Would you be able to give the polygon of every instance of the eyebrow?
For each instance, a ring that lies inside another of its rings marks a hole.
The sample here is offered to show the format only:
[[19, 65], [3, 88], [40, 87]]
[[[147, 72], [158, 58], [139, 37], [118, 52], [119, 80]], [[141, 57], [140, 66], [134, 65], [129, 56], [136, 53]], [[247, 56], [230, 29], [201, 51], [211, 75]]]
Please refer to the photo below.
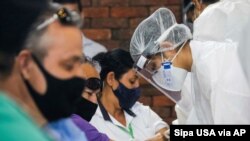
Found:
[[130, 81], [134, 81], [140, 77], [136, 75], [134, 77], [129, 79]]
[[84, 56], [82, 55], [80, 56], [76, 55], [67, 59], [64, 60], [66, 60], [74, 62], [82, 62], [80, 63], [85, 62], [85, 60], [86, 60]]

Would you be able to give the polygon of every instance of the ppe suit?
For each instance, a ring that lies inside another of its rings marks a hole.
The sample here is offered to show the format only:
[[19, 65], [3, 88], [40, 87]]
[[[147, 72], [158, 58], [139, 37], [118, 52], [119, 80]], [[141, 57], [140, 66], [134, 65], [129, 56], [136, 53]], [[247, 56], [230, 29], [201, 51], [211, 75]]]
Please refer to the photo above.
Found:
[[[194, 32], [193, 36], [194, 40], [199, 41], [215, 41], [222, 42], [228, 40], [234, 43], [235, 47], [232, 52], [237, 52], [237, 54], [232, 55], [228, 61], [233, 68], [222, 68], [225, 72], [222, 74], [219, 82], [217, 82], [216, 90], [219, 92], [214, 99], [221, 100], [221, 105], [220, 102], [211, 101], [210, 105], [218, 108], [213, 109], [214, 123], [218, 123], [249, 124], [249, 115], [247, 111], [247, 103], [249, 103], [250, 91], [249, 93], [250, 71], [250, 64], [248, 63], [250, 50], [249, 48], [250, 44], [250, 16], [249, 18], [250, 10], [250, 0], [222, 0], [215, 4], [211, 5], [203, 11], [201, 15], [195, 20], [194, 25]], [[200, 114], [199, 110], [195, 110], [194, 114]], [[241, 115], [243, 116], [234, 116], [234, 114]], [[217, 47], [221, 45], [219, 45], [212, 45]], [[229, 110], [222, 110], [224, 109], [231, 109]], [[194, 47], [197, 44], [193, 44]], [[226, 46], [230, 48], [230, 45]], [[209, 44], [205, 45], [208, 46]]]
[[[222, 34], [217, 33], [209, 38], [203, 34], [197, 34], [200, 32], [194, 27], [195, 37], [189, 44], [191, 51], [193, 61], [191, 71], [191, 89], [193, 107], [191, 111], [192, 115], [189, 119], [187, 123], [194, 124], [250, 124], [250, 115], [248, 105], [250, 102], [250, 95], [249, 84], [246, 79], [242, 65], [238, 55], [238, 51], [242, 43], [240, 39], [233, 36], [233, 35], [237, 34], [237, 30], [224, 30]], [[171, 32], [163, 32], [157, 40], [151, 38], [155, 34], [137, 34], [138, 28], [132, 36], [130, 50], [132, 56], [141, 56], [139, 55], [147, 56], [148, 54], [155, 55], [160, 52], [168, 51], [167, 49], [158, 47], [158, 51], [154, 51], [157, 45], [153, 44], [145, 48], [145, 42], [149, 42], [157, 43], [158, 39], [164, 34], [164, 39], [159, 40], [162, 42], [166, 41], [173, 44], [172, 49], [176, 48], [175, 43], [172, 41], [181, 40], [175, 38], [182, 38], [186, 41], [188, 36], [180, 36], [171, 35]], [[141, 73], [142, 76], [148, 78], [151, 84], [161, 90], [169, 87], [161, 87], [161, 85], [157, 85], [157, 80], [151, 79], [154, 74], [147, 74]], [[183, 26], [182, 29], [173, 31], [174, 33], [180, 35], [184, 33], [188, 35], [185, 29]], [[145, 64], [141, 65], [136, 59], [139, 72], [146, 69], [144, 68]], [[177, 104], [181, 106], [180, 101], [182, 101], [180, 97], [178, 100], [174, 99]], [[172, 96], [168, 94], [170, 90], [167, 90], [165, 94], [171, 98]], [[207, 31], [217, 31], [217, 27]], [[169, 26], [166, 30], [172, 30], [172, 26]], [[148, 29], [144, 28], [144, 33], [147, 33]], [[198, 30], [208, 30], [203, 27]], [[142, 37], [148, 40], [141, 40]], [[208, 7], [204, 12], [207, 13]], [[220, 36], [225, 34], [229, 36]], [[180, 107], [181, 109], [185, 109], [185, 107]], [[170, 36], [175, 39], [168, 38]], [[200, 16], [202, 18], [203, 13]], [[209, 21], [213, 23], [215, 21]], [[206, 20], [207, 23], [210, 22]]]
[[215, 4], [211, 5], [205, 9], [199, 17], [195, 20], [194, 25], [194, 30], [193, 39], [201, 41], [222, 41], [226, 39], [229, 39], [237, 43], [238, 47], [237, 51], [239, 56], [241, 64], [249, 83], [250, 81], [250, 65], [248, 60], [250, 59], [249, 55], [250, 51], [249, 44], [250, 46], [250, 15], [249, 17], [250, 11], [250, 0], [221, 0]]

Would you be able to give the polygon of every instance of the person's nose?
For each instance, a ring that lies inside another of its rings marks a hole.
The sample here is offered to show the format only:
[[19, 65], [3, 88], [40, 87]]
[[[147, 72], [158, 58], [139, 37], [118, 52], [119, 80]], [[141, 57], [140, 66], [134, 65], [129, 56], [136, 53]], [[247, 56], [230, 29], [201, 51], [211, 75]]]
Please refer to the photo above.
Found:
[[137, 79], [134, 84], [134, 87], [137, 88], [140, 86], [139, 81], [139, 79]]

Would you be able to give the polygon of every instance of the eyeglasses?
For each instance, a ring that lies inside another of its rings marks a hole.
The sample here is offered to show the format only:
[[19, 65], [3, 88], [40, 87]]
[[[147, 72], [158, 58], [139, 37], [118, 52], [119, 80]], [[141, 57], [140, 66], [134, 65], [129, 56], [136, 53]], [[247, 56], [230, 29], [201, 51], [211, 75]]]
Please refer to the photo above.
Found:
[[82, 20], [80, 16], [77, 12], [68, 10], [69, 9], [64, 8], [60, 8], [53, 16], [45, 21], [39, 25], [38, 25], [36, 29], [39, 30], [43, 29], [44, 28], [50, 24], [57, 20], [59, 20], [61, 24], [66, 25], [74, 25], [78, 27], [81, 27], [82, 23]]
[[99, 78], [91, 77], [92, 78], [88, 78], [86, 82], [86, 87], [92, 90], [96, 90], [101, 89], [102, 85], [101, 80]]

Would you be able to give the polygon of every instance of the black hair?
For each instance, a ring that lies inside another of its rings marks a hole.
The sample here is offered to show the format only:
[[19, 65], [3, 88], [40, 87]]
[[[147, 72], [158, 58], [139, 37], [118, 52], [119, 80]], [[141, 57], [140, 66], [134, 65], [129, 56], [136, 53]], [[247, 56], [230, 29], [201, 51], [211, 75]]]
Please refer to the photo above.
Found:
[[4, 80], [6, 78], [11, 74], [13, 66], [14, 66], [14, 62], [15, 56], [14, 54], [8, 54], [4, 52], [1, 52], [0, 50], [0, 80]]
[[202, 0], [203, 3], [208, 4], [212, 4], [219, 1], [220, 0]]
[[[21, 50], [24, 43], [27, 37], [29, 32], [32, 25], [36, 20], [37, 18], [41, 13], [41, 12], [46, 11], [47, 5], [48, 7], [48, 2], [44, 0], [24, 0], [20, 1], [14, 0], [5, 0], [1, 2], [0, 6], [1, 10], [0, 19], [1, 19], [0, 30], [0, 38], [1, 42], [0, 53], [0, 78], [1, 80], [6, 78], [11, 74], [14, 63], [15, 57]], [[16, 24], [19, 20], [24, 22], [18, 22], [20, 23]]]
[[188, 9], [186, 13], [191, 12], [193, 12], [195, 8], [195, 5], [193, 3]]
[[66, 3], [73, 4], [77, 4], [78, 9], [81, 13], [82, 11], [82, 5], [81, 0], [53, 0], [53, 2], [55, 2], [63, 5], [64, 4], [68, 4]]
[[118, 80], [122, 77], [122, 75], [129, 71], [129, 70], [133, 68], [134, 62], [129, 52], [126, 51], [122, 49], [119, 48], [105, 53], [100, 53], [93, 57], [94, 60], [98, 61], [101, 67], [101, 71], [100, 74], [101, 80], [105, 80], [109, 72], [114, 72], [115, 76], [115, 79]]

